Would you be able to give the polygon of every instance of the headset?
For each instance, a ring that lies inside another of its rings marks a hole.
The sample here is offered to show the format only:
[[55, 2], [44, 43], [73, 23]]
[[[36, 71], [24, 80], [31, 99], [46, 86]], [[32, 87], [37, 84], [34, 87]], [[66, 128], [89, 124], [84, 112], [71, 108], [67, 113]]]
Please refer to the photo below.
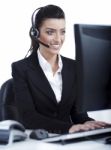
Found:
[[[47, 44], [43, 42], [39, 39], [38, 38], [40, 34], [38, 30], [35, 25], [36, 16], [37, 14], [43, 7], [40, 7], [36, 9], [33, 13], [31, 18], [32, 26], [30, 29], [29, 33], [30, 37], [39, 43], [40, 43], [44, 46], [48, 48], [49, 48], [51, 47]], [[31, 49], [32, 48], [30, 48], [25, 56], [25, 58], [26, 58]]]
[[37, 40], [39, 36], [39, 32], [37, 28], [35, 26], [35, 22], [36, 16], [40, 9], [44, 7], [40, 7], [38, 8], [33, 12], [31, 20], [32, 24], [32, 28], [31, 26], [30, 31], [29, 33], [31, 37]]
[[32, 26], [29, 33], [31, 38], [32, 38], [38, 42], [39, 43], [40, 43], [46, 47], [49, 48], [49, 45], [45, 43], [38, 39], [39, 35], [40, 35], [38, 30], [35, 25], [36, 16], [37, 14], [43, 7], [40, 7], [38, 8], [33, 12], [31, 20], [32, 22]]

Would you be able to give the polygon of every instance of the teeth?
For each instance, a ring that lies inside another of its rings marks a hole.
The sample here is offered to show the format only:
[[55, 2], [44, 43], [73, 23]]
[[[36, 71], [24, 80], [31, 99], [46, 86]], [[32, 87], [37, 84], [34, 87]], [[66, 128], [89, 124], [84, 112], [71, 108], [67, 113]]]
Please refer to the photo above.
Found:
[[59, 49], [60, 45], [52, 45], [52, 47], [57, 49], [58, 47]]

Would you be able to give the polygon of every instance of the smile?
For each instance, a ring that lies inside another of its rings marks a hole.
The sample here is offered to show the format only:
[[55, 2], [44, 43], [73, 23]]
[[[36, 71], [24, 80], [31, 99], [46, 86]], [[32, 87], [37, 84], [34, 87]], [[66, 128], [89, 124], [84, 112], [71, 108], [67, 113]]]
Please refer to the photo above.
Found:
[[60, 45], [56, 45], [58, 44], [54, 45], [51, 45], [51, 48], [58, 49], [60, 48]]

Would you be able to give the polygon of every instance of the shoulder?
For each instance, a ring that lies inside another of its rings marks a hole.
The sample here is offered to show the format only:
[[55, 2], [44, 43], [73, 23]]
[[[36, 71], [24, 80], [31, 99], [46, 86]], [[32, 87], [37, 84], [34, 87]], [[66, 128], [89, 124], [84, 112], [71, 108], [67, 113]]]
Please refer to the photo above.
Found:
[[73, 59], [62, 56], [61, 56], [63, 63], [63, 65], [68, 66], [72, 66], [72, 67], [76, 66], [76, 61]]
[[18, 77], [16, 78], [20, 77], [25, 78], [26, 75], [28, 70], [27, 59], [28, 58], [24, 58], [24, 59], [19, 60], [12, 63], [11, 65], [12, 71], [12, 76], [14, 77]]
[[75, 60], [61, 55], [62, 60], [70, 63], [75, 63], [76, 61]]
[[13, 66], [17, 67], [21, 67], [22, 68], [27, 65], [27, 58], [26, 58], [19, 60], [12, 63], [12, 68]]
[[32, 54], [25, 58], [12, 63], [12, 68], [14, 66], [24, 68], [28, 68], [29, 66], [33, 67], [31, 66], [35, 66], [35, 64], [39, 64], [36, 62], [38, 62], [37, 53], [32, 53]]

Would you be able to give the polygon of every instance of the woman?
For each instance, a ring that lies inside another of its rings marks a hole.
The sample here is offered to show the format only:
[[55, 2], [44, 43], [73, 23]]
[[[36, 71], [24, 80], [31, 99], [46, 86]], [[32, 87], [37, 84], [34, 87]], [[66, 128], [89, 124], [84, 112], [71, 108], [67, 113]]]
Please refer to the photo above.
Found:
[[31, 49], [30, 47], [31, 55], [26, 58], [12, 64], [12, 74], [14, 82], [16, 103], [17, 103], [19, 114], [19, 120], [26, 128], [31, 129], [43, 128], [53, 133], [58, 133], [73, 132], [83, 130], [87, 130], [102, 127], [107, 124], [103, 122], [95, 121], [91, 118], [89, 118], [86, 112], [78, 112], [76, 104], [76, 65], [74, 60], [60, 56], [59, 52], [64, 42], [65, 36], [65, 16], [63, 11], [60, 7], [53, 5], [48, 5], [35, 10], [32, 16], [32, 26], [30, 30], [31, 44]]

